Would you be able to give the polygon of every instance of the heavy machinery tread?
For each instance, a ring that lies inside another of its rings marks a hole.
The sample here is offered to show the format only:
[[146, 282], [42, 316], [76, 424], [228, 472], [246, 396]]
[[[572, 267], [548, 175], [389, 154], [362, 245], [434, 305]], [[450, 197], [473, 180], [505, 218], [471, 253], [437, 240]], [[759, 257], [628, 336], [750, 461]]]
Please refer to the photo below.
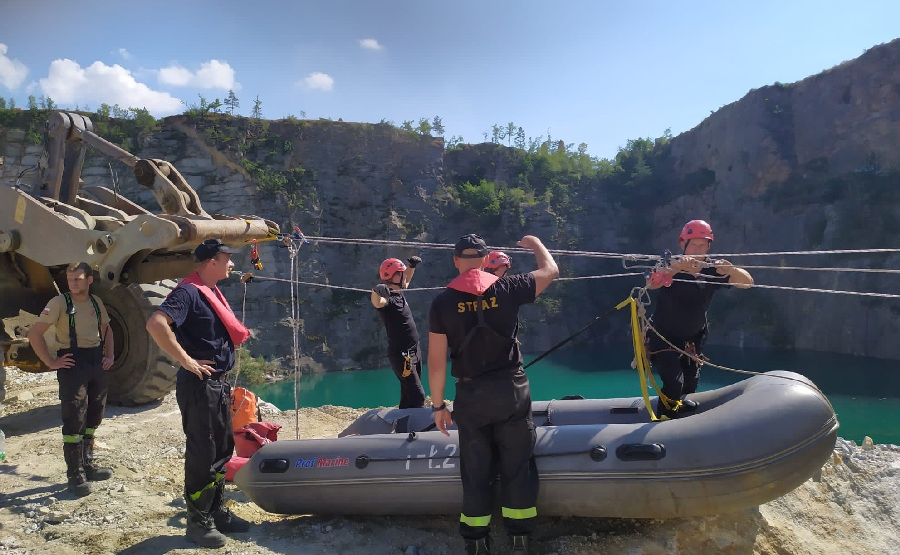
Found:
[[119, 341], [123, 341], [121, 353], [117, 354], [117, 362], [111, 371], [115, 374], [110, 381], [109, 403], [130, 406], [149, 403], [160, 400], [173, 389], [178, 366], [158, 347], [146, 331], [144, 325], [150, 314], [158, 308], [177, 283], [171, 279], [148, 284], [134, 284], [102, 292], [108, 311], [114, 320], [114, 333], [128, 333], [129, 337], [116, 338], [117, 352], [119, 348]]

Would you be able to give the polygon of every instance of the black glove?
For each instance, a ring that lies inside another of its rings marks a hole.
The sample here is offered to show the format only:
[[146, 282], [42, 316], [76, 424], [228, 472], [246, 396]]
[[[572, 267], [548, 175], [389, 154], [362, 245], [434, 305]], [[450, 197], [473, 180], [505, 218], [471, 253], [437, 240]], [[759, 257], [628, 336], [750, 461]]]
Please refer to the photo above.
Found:
[[386, 299], [390, 297], [390, 289], [387, 285], [383, 284], [377, 284], [372, 290], [381, 297]]
[[409, 263], [410, 268], [415, 268], [418, 264], [422, 262], [422, 259], [418, 256], [412, 256], [407, 259], [408, 264]]

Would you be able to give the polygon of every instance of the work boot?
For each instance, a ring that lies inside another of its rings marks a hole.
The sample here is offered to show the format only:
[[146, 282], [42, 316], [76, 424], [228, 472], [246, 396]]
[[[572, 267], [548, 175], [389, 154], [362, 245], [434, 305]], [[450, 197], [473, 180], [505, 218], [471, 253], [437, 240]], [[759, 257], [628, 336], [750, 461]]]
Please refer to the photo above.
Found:
[[679, 418], [681, 415], [675, 410], [667, 408], [665, 406], [662, 402], [658, 400], [656, 407], [656, 414], [661, 421], [669, 420]]
[[465, 543], [466, 555], [490, 555], [490, 537], [486, 537], [475, 540], [466, 540]]
[[85, 435], [83, 438], [83, 464], [87, 481], [99, 481], [106, 480], [112, 477], [113, 471], [109, 468], [99, 467], [93, 462], [94, 454], [94, 437]]
[[83, 442], [76, 443], [64, 443], [64, 457], [67, 468], [67, 476], [68, 482], [67, 489], [71, 492], [80, 497], [91, 494], [91, 486], [86, 477], [82, 459], [83, 455]]
[[528, 555], [529, 551], [528, 547], [529, 545], [529, 536], [512, 536], [512, 555]]
[[225, 491], [225, 483], [223, 479], [217, 482], [215, 489], [216, 493], [213, 505], [213, 516], [215, 527], [219, 532], [226, 533], [245, 533], [249, 531], [251, 524], [247, 521], [233, 514], [226, 505], [224, 493]]
[[212, 505], [216, 492], [214, 488], [205, 488], [197, 499], [192, 500], [190, 495], [185, 494], [185, 499], [187, 510], [187, 520], [186, 537], [201, 547], [210, 548], [220, 548], [226, 545], [226, 537], [216, 529], [212, 513]]

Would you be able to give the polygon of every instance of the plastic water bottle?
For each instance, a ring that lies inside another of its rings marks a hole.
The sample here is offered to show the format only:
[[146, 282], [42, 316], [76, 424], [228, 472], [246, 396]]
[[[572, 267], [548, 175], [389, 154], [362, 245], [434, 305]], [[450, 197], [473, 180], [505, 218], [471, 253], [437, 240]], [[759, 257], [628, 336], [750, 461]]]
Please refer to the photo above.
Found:
[[6, 453], [5, 449], [6, 447], [5, 440], [5, 436], [4, 432], [0, 429], [0, 463], [6, 459]]

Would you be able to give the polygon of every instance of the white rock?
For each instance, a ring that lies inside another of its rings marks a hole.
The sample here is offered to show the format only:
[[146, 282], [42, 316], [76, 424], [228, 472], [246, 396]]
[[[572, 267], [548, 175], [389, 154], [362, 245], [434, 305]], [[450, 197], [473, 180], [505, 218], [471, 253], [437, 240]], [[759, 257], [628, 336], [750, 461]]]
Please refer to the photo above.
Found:
[[870, 451], [874, 449], [874, 443], [871, 437], [867, 436], [865, 436], [861, 448], [866, 451]]

